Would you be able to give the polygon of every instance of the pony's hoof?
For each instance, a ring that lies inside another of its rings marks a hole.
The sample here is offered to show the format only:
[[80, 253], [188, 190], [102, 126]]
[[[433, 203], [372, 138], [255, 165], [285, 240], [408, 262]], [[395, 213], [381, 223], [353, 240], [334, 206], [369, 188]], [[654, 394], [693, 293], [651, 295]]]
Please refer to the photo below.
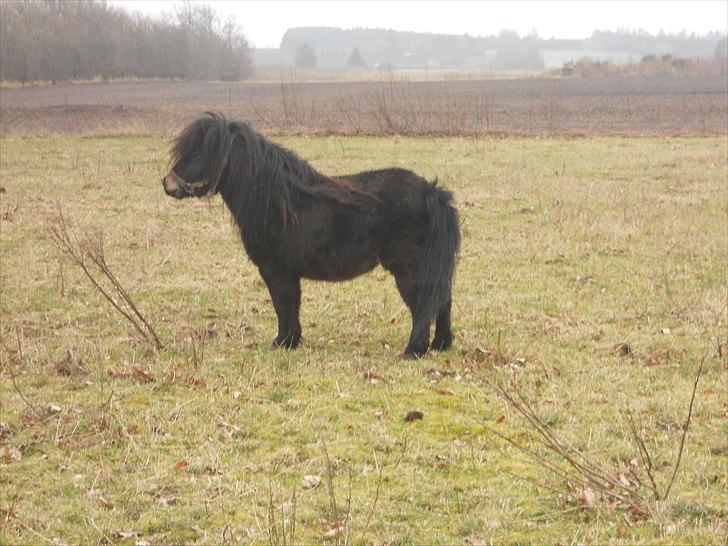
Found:
[[452, 336], [446, 336], [442, 338], [434, 338], [431, 344], [431, 349], [437, 351], [444, 351], [450, 349], [452, 346], [453, 340]]
[[278, 339], [279, 338], [274, 339], [271, 345], [271, 350], [282, 349], [295, 349], [299, 346], [300, 342], [300, 337], [296, 338], [292, 338]]
[[427, 349], [423, 350], [414, 350], [408, 349], [399, 356], [405, 360], [417, 360], [423, 357], [427, 354], [428, 350]]

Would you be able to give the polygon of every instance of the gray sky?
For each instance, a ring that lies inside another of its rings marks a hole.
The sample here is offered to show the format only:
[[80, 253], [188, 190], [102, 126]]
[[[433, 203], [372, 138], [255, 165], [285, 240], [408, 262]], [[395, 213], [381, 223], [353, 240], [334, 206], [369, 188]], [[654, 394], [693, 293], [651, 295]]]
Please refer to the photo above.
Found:
[[[222, 16], [233, 14], [254, 47], [278, 47], [286, 28], [306, 26], [331, 26], [345, 28], [363, 27], [480, 36], [496, 34], [503, 28], [515, 30], [523, 36], [535, 28], [542, 37], [586, 38], [595, 30], [614, 30], [618, 28], [643, 29], [653, 34], [663, 30], [667, 33], [685, 30], [691, 32], [726, 31], [728, 27], [728, 0], [699, 1], [611, 1], [470, 1], [249, 1], [201, 1], [212, 6]], [[147, 14], [156, 14], [174, 9], [175, 2], [171, 0], [112, 0], [110, 3]]]

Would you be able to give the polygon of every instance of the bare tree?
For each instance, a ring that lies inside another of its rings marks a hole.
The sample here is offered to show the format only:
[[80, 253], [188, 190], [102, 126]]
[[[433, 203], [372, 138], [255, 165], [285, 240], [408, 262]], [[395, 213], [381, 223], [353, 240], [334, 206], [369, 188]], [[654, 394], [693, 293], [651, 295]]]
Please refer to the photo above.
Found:
[[138, 77], [214, 79], [237, 80], [251, 76], [250, 48], [238, 25], [231, 18], [223, 22], [209, 6], [186, 2], [177, 7], [174, 12], [161, 18], [153, 18], [129, 13], [118, 7], [99, 1], [28, 0], [24, 2], [0, 2], [0, 79], [26, 82], [42, 80], [53, 81], [80, 79]]

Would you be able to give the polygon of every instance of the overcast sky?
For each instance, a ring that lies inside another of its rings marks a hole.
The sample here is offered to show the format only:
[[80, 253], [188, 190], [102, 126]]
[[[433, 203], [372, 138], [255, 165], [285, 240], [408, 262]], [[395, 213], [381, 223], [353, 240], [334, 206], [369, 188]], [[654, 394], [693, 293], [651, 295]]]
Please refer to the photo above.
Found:
[[[286, 28], [306, 26], [331, 26], [345, 28], [362, 27], [479, 36], [496, 34], [503, 28], [515, 30], [523, 36], [535, 28], [542, 37], [583, 38], [590, 36], [594, 30], [614, 30], [618, 28], [643, 29], [653, 34], [663, 30], [667, 33], [685, 30], [692, 32], [726, 31], [728, 26], [728, 0], [700, 1], [613, 1], [508, 1], [463, 2], [459, 1], [239, 1], [205, 1], [224, 17], [233, 13], [248, 39], [256, 47], [278, 47]], [[171, 0], [112, 0], [111, 3], [147, 14], [158, 14], [174, 9], [175, 2]]]

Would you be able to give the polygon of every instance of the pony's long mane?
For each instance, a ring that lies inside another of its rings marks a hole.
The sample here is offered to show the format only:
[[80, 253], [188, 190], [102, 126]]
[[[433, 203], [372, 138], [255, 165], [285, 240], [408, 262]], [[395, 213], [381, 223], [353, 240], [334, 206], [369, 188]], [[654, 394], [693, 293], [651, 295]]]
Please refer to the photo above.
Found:
[[223, 170], [227, 161], [227, 157], [231, 150], [232, 139], [224, 116], [211, 113], [206, 113], [187, 126], [174, 141], [170, 152], [171, 164], [173, 165], [185, 158], [189, 158], [192, 154], [199, 153], [205, 156], [213, 167], [207, 192], [210, 196], [216, 192]]
[[172, 159], [176, 161], [193, 153], [204, 153], [212, 165], [213, 170], [207, 192], [209, 196], [218, 191], [222, 194], [239, 226], [249, 234], [266, 229], [269, 222], [278, 219], [284, 228], [295, 223], [294, 203], [306, 198], [333, 200], [341, 205], [355, 205], [376, 200], [374, 196], [358, 188], [346, 180], [323, 175], [294, 153], [271, 141], [253, 130], [247, 123], [241, 121], [229, 122], [222, 114], [207, 112], [183, 131], [172, 147]]

